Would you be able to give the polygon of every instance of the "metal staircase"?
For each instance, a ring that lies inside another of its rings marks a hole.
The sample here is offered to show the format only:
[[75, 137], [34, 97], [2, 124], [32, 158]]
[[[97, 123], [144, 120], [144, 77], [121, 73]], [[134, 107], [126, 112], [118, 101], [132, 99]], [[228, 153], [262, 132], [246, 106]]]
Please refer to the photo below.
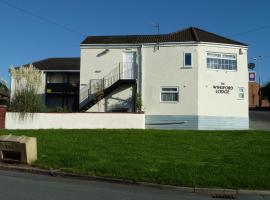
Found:
[[[83, 87], [80, 91], [80, 111], [86, 111], [98, 102], [104, 98], [112, 92], [121, 86], [125, 85], [134, 87], [133, 88], [133, 94], [132, 94], [134, 101], [137, 91], [137, 64], [135, 63], [124, 63], [122, 62], [115, 68], [109, 73], [101, 79], [91, 79], [87, 85]], [[135, 104], [133, 109], [135, 112]]]

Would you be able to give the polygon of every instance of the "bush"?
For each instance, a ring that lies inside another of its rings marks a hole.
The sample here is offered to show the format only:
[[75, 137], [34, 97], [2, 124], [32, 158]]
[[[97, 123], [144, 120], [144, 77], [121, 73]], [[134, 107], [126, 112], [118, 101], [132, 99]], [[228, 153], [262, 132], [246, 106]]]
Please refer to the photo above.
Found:
[[22, 114], [23, 118], [27, 113], [31, 113], [40, 112], [44, 110], [44, 107], [38, 92], [41, 85], [41, 71], [37, 69], [31, 64], [29, 67], [24, 67], [22, 66], [18, 68], [13, 68], [12, 66], [9, 70], [9, 71], [14, 82], [14, 88], [12, 97], [8, 109], [9, 111], [18, 112]]
[[40, 98], [35, 92], [34, 90], [22, 89], [17, 91], [16, 92], [11, 100], [10, 104], [8, 108], [9, 111], [24, 113], [29, 112], [31, 113], [40, 112], [43, 110], [43, 105]]
[[141, 94], [138, 94], [137, 93], [135, 102], [136, 112], [141, 112], [142, 110], [142, 101]]

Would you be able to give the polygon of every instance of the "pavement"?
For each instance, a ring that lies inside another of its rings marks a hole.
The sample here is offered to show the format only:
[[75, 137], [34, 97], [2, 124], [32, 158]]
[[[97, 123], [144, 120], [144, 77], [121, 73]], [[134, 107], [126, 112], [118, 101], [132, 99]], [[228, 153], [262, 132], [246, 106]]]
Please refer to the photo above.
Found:
[[249, 111], [250, 125], [250, 129], [255, 130], [263, 130], [270, 131], [270, 111]]

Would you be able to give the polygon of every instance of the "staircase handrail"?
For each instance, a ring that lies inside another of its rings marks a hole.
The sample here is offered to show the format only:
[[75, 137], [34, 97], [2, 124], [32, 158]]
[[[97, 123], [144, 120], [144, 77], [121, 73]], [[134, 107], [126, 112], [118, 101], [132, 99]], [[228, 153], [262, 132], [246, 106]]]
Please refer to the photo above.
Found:
[[[90, 101], [90, 99], [94, 97], [95, 94], [99, 91], [103, 91], [111, 86], [119, 80], [124, 79], [128, 79], [124, 77], [124, 74], [130, 74], [132, 79], [136, 78], [134, 75], [134, 71], [136, 63], [132, 62], [119, 62], [118, 66], [116, 67], [107, 74], [101, 79], [91, 79], [87, 85], [81, 89], [80, 94], [80, 102], [83, 102], [87, 100]], [[129, 63], [133, 63], [133, 65], [131, 69], [129, 70], [124, 70], [124, 64], [131, 64]]]

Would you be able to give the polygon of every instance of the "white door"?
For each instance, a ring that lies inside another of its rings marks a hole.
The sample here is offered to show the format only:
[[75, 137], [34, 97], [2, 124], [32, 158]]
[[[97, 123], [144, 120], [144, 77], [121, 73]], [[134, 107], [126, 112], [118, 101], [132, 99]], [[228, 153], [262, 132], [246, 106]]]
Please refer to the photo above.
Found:
[[135, 56], [136, 55], [135, 52], [124, 52], [123, 55], [123, 79], [132, 79], [136, 78], [134, 77], [135, 59], [136, 59]]

